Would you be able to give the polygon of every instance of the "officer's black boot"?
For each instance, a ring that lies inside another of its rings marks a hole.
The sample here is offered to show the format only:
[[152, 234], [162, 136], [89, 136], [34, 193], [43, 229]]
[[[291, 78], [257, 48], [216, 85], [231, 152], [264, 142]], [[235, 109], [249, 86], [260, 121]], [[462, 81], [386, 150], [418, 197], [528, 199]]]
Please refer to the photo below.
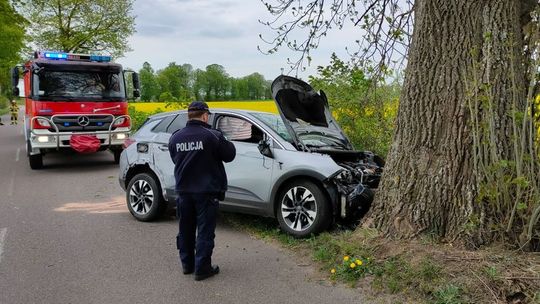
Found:
[[200, 281], [206, 279], [215, 275], [219, 273], [219, 266], [215, 265], [210, 267], [209, 271], [201, 273], [195, 273], [195, 279], [196, 281]]

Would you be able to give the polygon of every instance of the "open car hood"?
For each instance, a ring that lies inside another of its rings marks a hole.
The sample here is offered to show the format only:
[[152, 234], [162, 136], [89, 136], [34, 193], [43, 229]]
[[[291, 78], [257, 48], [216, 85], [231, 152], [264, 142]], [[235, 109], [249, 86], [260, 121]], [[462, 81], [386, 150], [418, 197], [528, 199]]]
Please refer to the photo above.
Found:
[[353, 150], [352, 145], [339, 126], [333, 117], [329, 109], [327, 98], [323, 91], [317, 92], [307, 83], [303, 81], [293, 77], [282, 75], [274, 80], [271, 86], [272, 94], [278, 108], [280, 114], [298, 150], [311, 151], [337, 150], [348, 151]]

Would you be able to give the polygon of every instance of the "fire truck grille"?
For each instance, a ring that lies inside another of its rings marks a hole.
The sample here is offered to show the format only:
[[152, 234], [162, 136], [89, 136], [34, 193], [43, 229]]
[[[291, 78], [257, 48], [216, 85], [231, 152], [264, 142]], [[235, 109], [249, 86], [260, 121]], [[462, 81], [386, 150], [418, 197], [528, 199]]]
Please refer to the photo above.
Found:
[[[84, 131], [88, 132], [95, 131], [105, 131], [109, 130], [109, 127], [113, 120], [112, 116], [108, 115], [73, 115], [71, 116], [56, 116], [52, 119], [55, 124], [60, 132], [71, 132]], [[55, 132], [54, 128], [51, 128], [50, 131]], [[113, 131], [116, 128], [112, 128]]]

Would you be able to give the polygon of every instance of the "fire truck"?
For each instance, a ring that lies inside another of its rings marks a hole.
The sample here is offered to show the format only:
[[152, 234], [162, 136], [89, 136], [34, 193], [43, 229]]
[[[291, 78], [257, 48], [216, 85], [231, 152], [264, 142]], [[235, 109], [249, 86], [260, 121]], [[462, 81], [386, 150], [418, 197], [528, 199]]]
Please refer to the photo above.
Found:
[[[118, 164], [123, 143], [130, 136], [131, 122], [128, 112], [128, 87], [132, 92], [131, 97], [139, 97], [140, 93], [138, 74], [131, 71], [124, 71], [121, 65], [111, 62], [111, 56], [64, 53], [65, 52], [36, 51], [32, 58], [23, 65], [12, 69], [13, 96], [19, 96], [19, 75], [23, 74], [23, 94], [25, 101], [24, 130], [29, 165], [33, 169], [43, 168], [43, 156], [49, 153], [69, 150], [84, 153], [90, 153], [109, 149], [114, 155], [114, 161]], [[129, 78], [130, 82], [125, 81]]]

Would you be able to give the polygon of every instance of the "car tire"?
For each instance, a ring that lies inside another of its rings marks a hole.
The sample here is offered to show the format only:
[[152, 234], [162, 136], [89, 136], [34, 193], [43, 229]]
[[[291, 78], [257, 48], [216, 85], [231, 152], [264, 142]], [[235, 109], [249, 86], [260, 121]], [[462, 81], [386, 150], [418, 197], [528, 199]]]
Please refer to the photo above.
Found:
[[119, 164], [120, 160], [120, 155], [121, 157], [122, 150], [112, 150], [112, 152], [114, 156], [114, 162], [115, 164]]
[[332, 210], [327, 198], [321, 188], [314, 183], [308, 180], [302, 179], [286, 184], [277, 195], [277, 203], [276, 214], [281, 230], [297, 238], [307, 237], [313, 234], [316, 234], [328, 228], [332, 220]]
[[41, 153], [39, 154], [32, 155], [30, 154], [31, 148], [29, 143], [27, 143], [27, 152], [29, 163], [31, 169], [34, 170], [42, 169], [43, 167], [43, 156]]
[[141, 173], [134, 176], [130, 181], [126, 189], [126, 198], [127, 206], [130, 212], [137, 220], [146, 222], [157, 219], [163, 212], [165, 204], [162, 197], [162, 193], [155, 176], [147, 173]]

